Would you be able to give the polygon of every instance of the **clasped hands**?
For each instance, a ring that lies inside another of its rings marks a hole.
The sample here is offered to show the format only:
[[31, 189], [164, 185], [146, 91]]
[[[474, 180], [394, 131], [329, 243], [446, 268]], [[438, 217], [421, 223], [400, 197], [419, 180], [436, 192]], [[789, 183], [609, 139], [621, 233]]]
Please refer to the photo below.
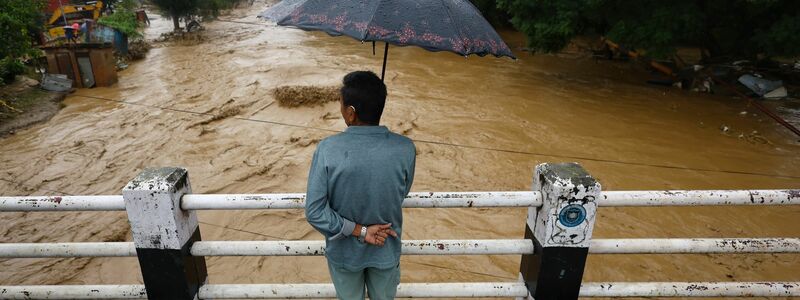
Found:
[[[367, 229], [365, 238], [365, 242], [372, 245], [379, 246], [383, 246], [386, 240], [390, 236], [396, 238], [398, 237], [397, 233], [391, 228], [391, 223], [387, 224], [378, 224], [370, 225], [366, 227]], [[353, 233], [356, 236], [360, 235], [361, 227], [364, 225], [357, 225]]]

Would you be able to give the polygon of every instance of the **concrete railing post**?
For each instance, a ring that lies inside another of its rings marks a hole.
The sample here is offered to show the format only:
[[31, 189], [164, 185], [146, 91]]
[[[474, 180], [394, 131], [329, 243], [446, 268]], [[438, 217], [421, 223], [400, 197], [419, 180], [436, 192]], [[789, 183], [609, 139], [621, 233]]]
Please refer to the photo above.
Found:
[[149, 299], [166, 299], [187, 300], [198, 299], [198, 288], [206, 281], [207, 273], [204, 257], [194, 257], [189, 254], [192, 243], [201, 239], [196, 212], [180, 210], [180, 202], [183, 195], [191, 192], [187, 171], [182, 168], [167, 167], [169, 168], [146, 169], [125, 186], [122, 192], [145, 287]]
[[600, 197], [601, 185], [579, 165], [575, 163], [545, 164], [536, 166], [532, 190], [541, 192], [543, 204], [540, 208], [533, 207], [529, 208], [525, 237], [533, 241], [535, 252], [531, 255], [523, 255], [520, 268], [521, 276], [529, 291], [529, 296], [538, 300], [557, 299], [578, 299], [583, 274], [595, 218], [597, 204], [596, 200]]

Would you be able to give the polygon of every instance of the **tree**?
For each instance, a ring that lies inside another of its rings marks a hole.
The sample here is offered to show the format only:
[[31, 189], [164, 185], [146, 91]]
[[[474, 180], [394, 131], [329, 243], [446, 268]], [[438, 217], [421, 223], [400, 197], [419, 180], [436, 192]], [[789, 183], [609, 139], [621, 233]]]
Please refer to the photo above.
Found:
[[472, 3], [483, 15], [490, 23], [496, 26], [508, 26], [512, 25], [509, 22], [510, 16], [503, 10], [499, 8], [495, 0], [470, 0]]
[[[581, 35], [594, 35], [605, 36], [614, 41], [632, 48], [646, 51], [652, 57], [667, 57], [674, 52], [677, 46], [696, 46], [705, 49], [711, 57], [745, 58], [752, 59], [759, 55], [772, 56], [787, 56], [800, 55], [800, 1], [790, 0], [640, 0], [631, 2], [626, 0], [497, 0], [497, 7], [511, 16], [511, 23], [528, 37], [529, 46], [536, 52], [550, 52], [559, 51], [575, 37]], [[479, 2], [488, 0], [474, 0]]]
[[152, 3], [156, 5], [161, 11], [173, 21], [174, 28], [175, 32], [180, 30], [180, 26], [179, 19], [187, 16], [192, 15], [197, 11], [198, 7], [197, 0], [152, 0]]
[[32, 35], [40, 31], [43, 26], [43, 16], [44, 0], [2, 0], [0, 3], [0, 74], [6, 82], [13, 80], [14, 76], [20, 73], [20, 64], [19, 59], [28, 56], [36, 56], [40, 53], [32, 44]]
[[214, 17], [218, 16], [220, 10], [227, 9], [244, 0], [151, 0], [163, 13], [172, 19], [175, 31], [181, 30], [180, 29], [179, 19], [195, 15]]

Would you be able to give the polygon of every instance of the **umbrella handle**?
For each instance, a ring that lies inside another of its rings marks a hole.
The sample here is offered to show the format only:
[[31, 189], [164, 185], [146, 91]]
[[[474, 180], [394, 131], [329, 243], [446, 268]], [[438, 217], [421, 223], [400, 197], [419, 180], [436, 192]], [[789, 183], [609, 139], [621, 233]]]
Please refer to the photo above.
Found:
[[388, 54], [389, 46], [388, 41], [387, 43], [386, 41], [385, 46], [383, 61], [383, 65], [381, 75], [381, 80], [384, 81], [384, 79], [386, 68]]

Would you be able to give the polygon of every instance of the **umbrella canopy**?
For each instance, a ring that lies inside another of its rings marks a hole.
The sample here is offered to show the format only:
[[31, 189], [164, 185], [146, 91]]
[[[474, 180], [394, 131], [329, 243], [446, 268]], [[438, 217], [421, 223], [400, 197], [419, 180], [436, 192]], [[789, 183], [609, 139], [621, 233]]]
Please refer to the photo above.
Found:
[[284, 0], [261, 13], [259, 17], [274, 21], [280, 26], [291, 26], [306, 30], [321, 30], [333, 36], [346, 35], [361, 41], [385, 41], [387, 51], [389, 43], [400, 46], [415, 45], [430, 51], [449, 51], [465, 56], [473, 54], [483, 56], [491, 54], [497, 57], [505, 56], [515, 58], [509, 48], [492, 27], [468, 0], [446, 0], [434, 1], [412, 0]]

